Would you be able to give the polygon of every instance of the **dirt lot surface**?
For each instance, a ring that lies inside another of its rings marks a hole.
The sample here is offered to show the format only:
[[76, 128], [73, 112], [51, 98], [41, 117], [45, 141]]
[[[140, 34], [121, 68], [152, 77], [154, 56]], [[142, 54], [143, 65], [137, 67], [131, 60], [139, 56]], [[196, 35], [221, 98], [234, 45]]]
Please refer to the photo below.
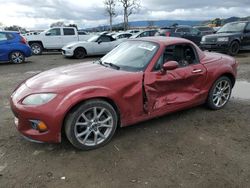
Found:
[[[103, 148], [92, 151], [84, 152], [74, 149], [66, 140], [61, 144], [37, 144], [24, 140], [16, 130], [13, 120], [13, 116], [8, 103], [8, 98], [18, 83], [38, 72], [56, 67], [80, 62], [79, 60], [65, 59], [59, 54], [54, 53], [40, 56], [29, 57], [28, 63], [18, 65], [6, 64], [0, 64], [0, 188], [7, 188], [11, 187], [22, 188], [68, 187], [72, 188], [85, 187], [89, 188], [96, 187], [118, 188], [139, 187], [200, 187], [214, 188], [221, 187], [250, 187], [250, 101], [233, 98], [225, 108], [219, 111], [212, 111], [202, 106], [172, 114], [156, 119], [118, 130], [111, 142]], [[237, 59], [240, 63], [238, 79], [250, 81], [250, 52], [240, 54]], [[95, 59], [98, 57], [93, 57], [83, 60], [86, 61]]]

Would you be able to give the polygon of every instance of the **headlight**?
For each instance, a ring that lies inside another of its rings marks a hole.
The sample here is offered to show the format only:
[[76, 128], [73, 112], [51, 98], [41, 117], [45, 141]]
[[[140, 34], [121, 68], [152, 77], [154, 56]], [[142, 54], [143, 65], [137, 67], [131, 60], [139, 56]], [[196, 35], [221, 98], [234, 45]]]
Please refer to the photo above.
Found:
[[43, 93], [39, 94], [33, 94], [26, 97], [22, 102], [22, 104], [27, 105], [40, 105], [48, 103], [50, 101], [56, 97], [56, 94], [52, 93]]
[[227, 37], [221, 37], [216, 40], [219, 42], [228, 42], [229, 40], [229, 38]]
[[207, 39], [203, 36], [201, 41], [204, 42], [205, 42], [205, 39]]
[[74, 46], [68, 46], [65, 48], [70, 49], [74, 48], [72, 47]]

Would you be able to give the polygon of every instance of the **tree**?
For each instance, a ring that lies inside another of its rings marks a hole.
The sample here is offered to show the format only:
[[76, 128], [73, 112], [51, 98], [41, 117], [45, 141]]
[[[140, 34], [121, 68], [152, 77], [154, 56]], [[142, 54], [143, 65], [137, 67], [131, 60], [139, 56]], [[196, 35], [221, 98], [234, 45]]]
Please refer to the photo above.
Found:
[[69, 27], [75, 27], [76, 29], [77, 30], [78, 30], [78, 26], [75, 24], [70, 24], [66, 26]]
[[51, 28], [56, 27], [61, 27], [65, 26], [64, 22], [60, 21], [53, 23], [50, 25]]
[[14, 26], [5, 27], [4, 30], [9, 31], [17, 31], [22, 33], [26, 33], [26, 29], [16, 25], [12, 25]]
[[221, 26], [222, 22], [223, 21], [219, 18], [217, 18], [213, 20], [212, 23], [213, 24], [217, 27]]
[[110, 29], [111, 32], [112, 30], [113, 17], [117, 16], [116, 15], [115, 8], [116, 4], [116, 0], [104, 0], [105, 10], [106, 14], [107, 13], [109, 17]]
[[148, 20], [147, 23], [147, 27], [149, 28], [153, 28], [155, 25], [155, 21], [151, 20]]
[[124, 30], [127, 30], [128, 28], [128, 23], [129, 23], [128, 19], [131, 14], [133, 14], [140, 9], [140, 0], [119, 0], [119, 1], [122, 5], [123, 6], [124, 22]]

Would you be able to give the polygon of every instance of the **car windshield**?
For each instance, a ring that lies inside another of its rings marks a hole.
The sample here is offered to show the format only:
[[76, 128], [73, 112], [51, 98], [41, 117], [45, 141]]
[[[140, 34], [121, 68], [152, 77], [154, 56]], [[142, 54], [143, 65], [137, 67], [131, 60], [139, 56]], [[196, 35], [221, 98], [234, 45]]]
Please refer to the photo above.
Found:
[[217, 33], [229, 33], [242, 32], [244, 29], [246, 25], [246, 23], [229, 23], [225, 25], [223, 27], [217, 31]]
[[156, 43], [144, 41], [129, 41], [123, 43], [106, 55], [101, 59], [101, 62], [106, 63], [111, 63], [116, 66], [123, 70], [128, 71], [143, 71], [147, 66], [151, 60], [158, 49], [158, 45]]
[[99, 37], [99, 35], [96, 35], [87, 40], [89, 42], [96, 42]]

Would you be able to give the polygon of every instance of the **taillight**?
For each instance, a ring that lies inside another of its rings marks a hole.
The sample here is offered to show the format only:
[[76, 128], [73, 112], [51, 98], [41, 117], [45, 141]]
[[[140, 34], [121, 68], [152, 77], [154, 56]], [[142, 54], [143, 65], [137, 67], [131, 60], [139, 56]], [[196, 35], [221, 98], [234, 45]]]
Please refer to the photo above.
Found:
[[25, 38], [21, 36], [21, 41], [19, 41], [23, 44], [27, 44], [27, 42]]
[[170, 32], [166, 32], [166, 36], [169, 37], [171, 33]]

